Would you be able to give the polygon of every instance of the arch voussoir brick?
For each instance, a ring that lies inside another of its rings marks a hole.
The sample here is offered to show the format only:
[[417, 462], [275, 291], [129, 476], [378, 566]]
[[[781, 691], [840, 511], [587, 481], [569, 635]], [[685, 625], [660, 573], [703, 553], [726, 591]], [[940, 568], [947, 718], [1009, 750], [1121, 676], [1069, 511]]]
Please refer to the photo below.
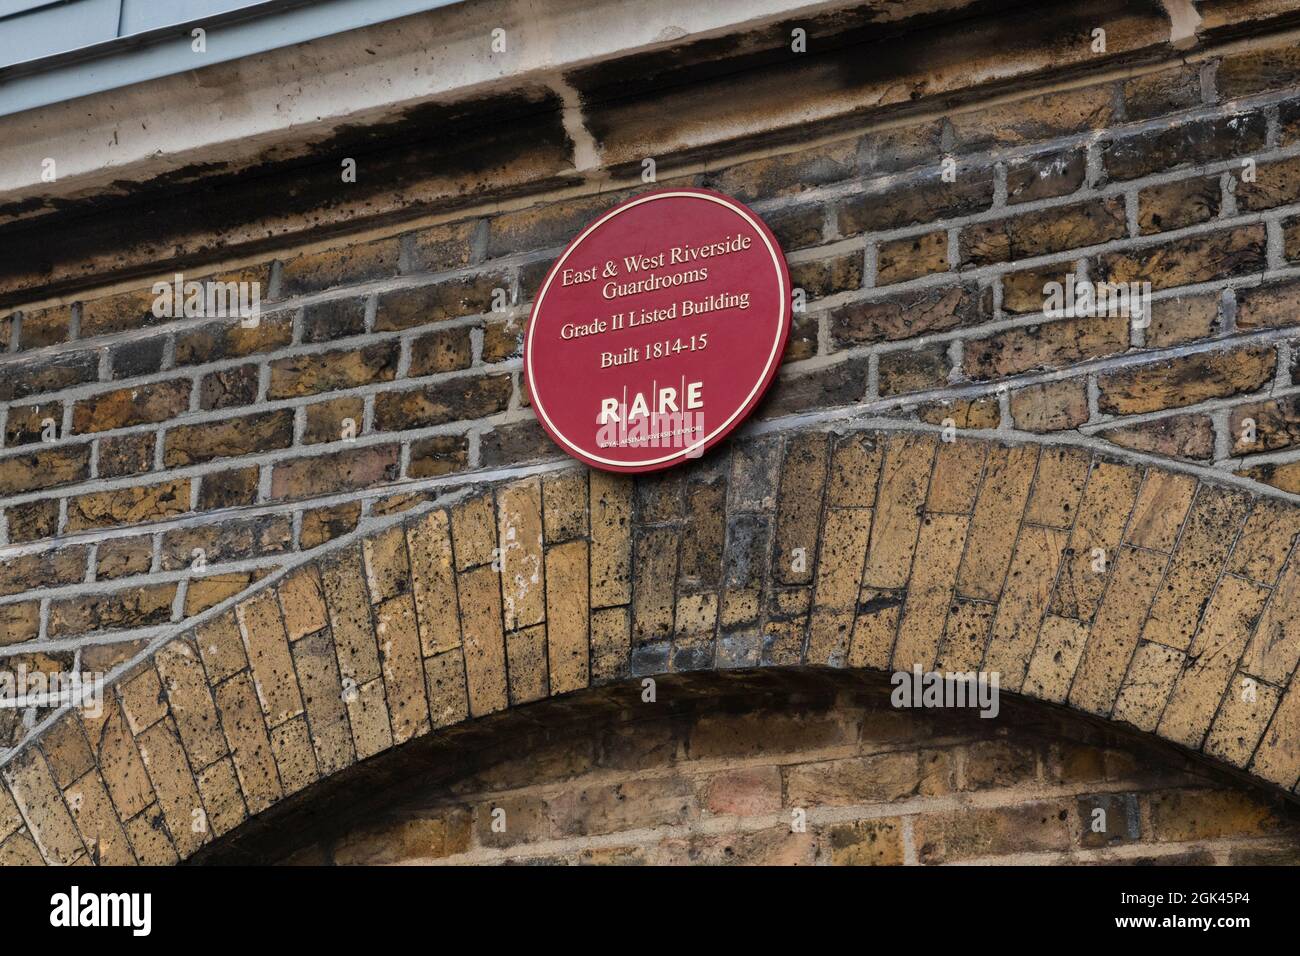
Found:
[[903, 429], [773, 433], [737, 443], [694, 467], [635, 480], [571, 467], [487, 486], [328, 550], [163, 644], [114, 682], [98, 714], [69, 709], [0, 769], [0, 863], [163, 863], [180, 861], [281, 801], [374, 755], [445, 728], [528, 703], [634, 677], [704, 669], [814, 667], [997, 673], [1001, 689], [1140, 728], [1293, 794], [1300, 776], [1300, 561], [1293, 553], [1300, 507], [1145, 460], [1121, 459], [1081, 445], [1024, 443]]

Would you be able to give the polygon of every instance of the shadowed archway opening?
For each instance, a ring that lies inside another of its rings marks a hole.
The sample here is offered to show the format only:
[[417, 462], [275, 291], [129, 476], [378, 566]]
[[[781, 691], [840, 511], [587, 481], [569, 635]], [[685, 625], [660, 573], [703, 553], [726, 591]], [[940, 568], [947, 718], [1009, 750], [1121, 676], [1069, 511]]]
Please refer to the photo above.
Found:
[[1090, 863], [1280, 863], [1300, 861], [1300, 806], [1158, 738], [1030, 698], [1003, 693], [997, 717], [983, 719], [975, 709], [894, 708], [885, 674], [795, 667], [669, 675], [654, 679], [653, 702], [639, 679], [517, 707], [395, 748], [311, 786], [205, 847], [190, 860], [195, 864], [327, 863], [348, 864], [645, 863], [934, 864], [967, 862]]

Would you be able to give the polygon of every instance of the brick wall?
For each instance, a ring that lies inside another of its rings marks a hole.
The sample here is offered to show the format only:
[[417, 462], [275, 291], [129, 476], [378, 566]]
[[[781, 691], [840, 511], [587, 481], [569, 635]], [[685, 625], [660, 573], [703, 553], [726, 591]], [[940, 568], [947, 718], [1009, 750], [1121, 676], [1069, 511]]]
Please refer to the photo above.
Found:
[[[1178, 477], [1230, 502], [1220, 512], [1207, 505], [1196, 549], [1256, 523], [1281, 536], [1223, 615], [1254, 603], [1289, 614], [1289, 575], [1279, 576], [1294, 539], [1289, 518], [1300, 484], [1292, 304], [1300, 295], [1299, 61], [1292, 49], [1243, 45], [1210, 58], [1064, 84], [913, 120], [892, 119], [799, 145], [659, 160], [659, 185], [691, 183], [723, 190], [755, 206], [778, 235], [804, 297], [782, 373], [747, 434], [863, 425], [937, 431], [946, 421], [1001, 446], [1059, 447]], [[554, 193], [486, 202], [450, 221], [409, 222], [214, 267], [208, 275], [261, 283], [266, 301], [255, 329], [231, 320], [155, 318], [150, 285], [171, 271], [60, 300], [32, 298], [1, 317], [0, 446], [0, 664], [7, 668], [125, 672], [177, 637], [224, 618], [264, 580], [310, 561], [342, 536], [371, 540], [394, 514], [565, 463], [530, 413], [519, 354], [530, 301], [548, 265], [583, 223], [641, 186], [593, 179]], [[1044, 284], [1071, 276], [1152, 283], [1155, 308], [1148, 328], [1121, 316], [1051, 319], [1041, 312]], [[1204, 602], [1163, 616], [1170, 638], [1146, 637], [1140, 661], [1171, 688], [1186, 657]], [[1243, 767], [1270, 725], [1289, 774], [1295, 728], [1271, 721], [1295, 665], [1286, 641], [1263, 708], [1244, 715], [1253, 741], [1232, 751]], [[809, 594], [807, 580], [778, 580], [777, 613], [760, 607], [744, 623], [771, 643]], [[51, 713], [0, 711], [0, 738], [10, 757], [51, 724]], [[651, 569], [689, 557], [678, 536], [647, 533], [636, 556]], [[718, 459], [691, 466], [688, 501], [734, 494], [717, 475]], [[1151, 572], [1174, 593], [1208, 601], [1219, 576], [1206, 572], [1166, 578], [1164, 565]], [[1198, 732], [1217, 715], [1196, 689]], [[666, 601], [657, 627], [674, 631], [678, 605]], [[639, 512], [656, 524], [652, 489]], [[1000, 590], [965, 595], [996, 606]], [[1259, 614], [1233, 641], [1246, 648]], [[878, 587], [901, 592], [907, 578]]]
[[971, 714], [883, 707], [887, 689], [831, 683], [823, 688], [773, 681], [743, 689], [713, 679], [662, 685], [663, 697], [654, 704], [627, 704], [592, 719], [540, 710], [526, 727], [506, 722], [469, 745], [452, 776], [413, 774], [389, 787], [383, 807], [292, 819], [280, 841], [250, 840], [208, 858], [213, 861], [361, 864], [436, 863], [875, 865], [977, 863], [1288, 863], [1300, 855], [1300, 820], [1293, 809], [1275, 804], [1170, 753], [1060, 716], [1016, 708], [991, 723]]

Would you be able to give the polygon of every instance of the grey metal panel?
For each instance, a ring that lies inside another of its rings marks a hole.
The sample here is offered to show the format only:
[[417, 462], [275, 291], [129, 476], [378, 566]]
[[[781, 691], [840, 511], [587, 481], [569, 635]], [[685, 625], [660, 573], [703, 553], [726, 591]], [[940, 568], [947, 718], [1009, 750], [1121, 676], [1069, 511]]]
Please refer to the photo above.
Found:
[[0, 0], [0, 18], [10, 16], [16, 13], [32, 10], [39, 7], [59, 5], [68, 2], [68, 0]]
[[122, 21], [120, 35], [126, 36], [168, 26], [202, 20], [207, 17], [242, 9], [265, 6], [268, 0], [171, 0], [164, 2], [157, 0], [122, 0]]
[[[103, 3], [112, 8], [111, 41], [69, 52], [71, 44], [59, 43], [61, 56], [51, 56], [49, 62], [24, 63], [6, 76], [3, 66], [21, 62], [0, 56], [0, 115], [6, 115], [232, 60], [449, 5], [461, 0], [320, 0], [309, 5], [288, 5], [288, 0], [267, 0], [262, 16], [242, 17], [237, 11], [230, 22], [221, 23], [221, 13], [203, 24], [208, 32], [208, 50], [197, 63], [188, 32], [163, 27], [156, 36], [115, 37], [119, 0], [81, 0], [56, 10], [77, 9]], [[13, 19], [17, 22], [44, 15], [45, 9]], [[32, 54], [26, 46], [23, 61], [52, 53]], [[0, 20], [0, 37], [9, 22]]]
[[72, 3], [34, 9], [0, 21], [0, 67], [6, 66], [114, 39], [117, 35], [121, 0], [78, 0]]

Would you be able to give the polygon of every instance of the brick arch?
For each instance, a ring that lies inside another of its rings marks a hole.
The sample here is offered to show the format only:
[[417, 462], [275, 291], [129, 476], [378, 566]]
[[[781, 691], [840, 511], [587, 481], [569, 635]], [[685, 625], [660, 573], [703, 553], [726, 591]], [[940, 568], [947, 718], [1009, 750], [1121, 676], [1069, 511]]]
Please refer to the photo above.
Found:
[[1292, 556], [1300, 507], [1187, 471], [1112, 456], [1082, 445], [1003, 442], [969, 435], [946, 442], [937, 430], [781, 432], [746, 440], [684, 469], [635, 480], [567, 466], [483, 487], [339, 545], [239, 597], [157, 646], [115, 681], [102, 715], [66, 711], [6, 762], [0, 799], [2, 862], [174, 862], [322, 779], [407, 742], [520, 705], [638, 676], [713, 669], [789, 667], [998, 671], [1002, 689], [1138, 728], [1293, 794], [1300, 774], [1300, 691], [1291, 683], [1300, 649], [1300, 560]]

